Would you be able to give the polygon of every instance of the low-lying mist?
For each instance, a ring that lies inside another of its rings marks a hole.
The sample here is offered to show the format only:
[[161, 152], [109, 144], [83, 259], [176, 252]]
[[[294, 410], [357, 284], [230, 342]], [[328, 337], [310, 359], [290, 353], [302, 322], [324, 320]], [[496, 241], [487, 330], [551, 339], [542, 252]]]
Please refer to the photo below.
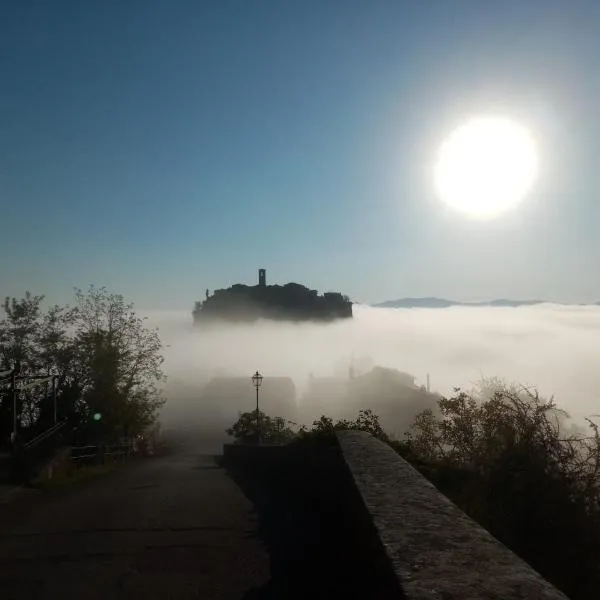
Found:
[[[165, 371], [168, 377], [166, 392], [168, 402], [162, 419], [171, 426], [201, 420], [207, 424], [212, 418], [202, 405], [202, 387], [215, 376], [248, 377], [247, 398], [236, 399], [253, 411], [256, 395], [249, 377], [258, 369], [265, 377], [289, 376], [294, 380], [299, 406], [307, 389], [309, 376], [347, 378], [351, 363], [359, 374], [369, 371], [375, 365], [397, 369], [415, 375], [417, 385], [425, 384], [429, 372], [432, 392], [447, 394], [455, 387], [471, 388], [483, 378], [495, 377], [537, 388], [543, 396], [554, 396], [558, 404], [576, 419], [599, 412], [600, 382], [600, 307], [545, 305], [518, 308], [456, 307], [441, 309], [384, 309], [354, 306], [355, 319], [325, 325], [260, 322], [253, 324], [194, 327], [189, 314], [182, 312], [145, 312], [149, 325], [158, 327], [165, 346]], [[322, 414], [338, 412], [337, 398], [319, 398]], [[373, 388], [373, 398], [379, 392]]]

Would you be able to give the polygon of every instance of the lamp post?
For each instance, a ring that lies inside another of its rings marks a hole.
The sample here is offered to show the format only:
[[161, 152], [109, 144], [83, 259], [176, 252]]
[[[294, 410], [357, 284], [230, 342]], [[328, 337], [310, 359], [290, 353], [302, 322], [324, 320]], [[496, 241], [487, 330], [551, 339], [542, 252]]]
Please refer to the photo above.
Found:
[[53, 404], [53, 408], [54, 424], [58, 423], [57, 422], [57, 385], [58, 375], [53, 375], [52, 378], [52, 388]]
[[14, 445], [16, 441], [17, 429], [17, 397], [16, 380], [16, 376], [18, 372], [18, 368], [16, 366], [11, 373], [11, 390], [12, 394], [13, 414], [13, 430], [11, 438]]
[[11, 374], [12, 399], [13, 405], [13, 443], [16, 443], [17, 429], [18, 424], [17, 415], [17, 389], [16, 384], [17, 380], [21, 372], [21, 365], [20, 360], [17, 359]]
[[251, 378], [256, 390], [256, 429], [257, 433], [256, 440], [257, 446], [260, 442], [260, 424], [259, 401], [259, 388], [262, 384], [263, 376], [257, 371]]

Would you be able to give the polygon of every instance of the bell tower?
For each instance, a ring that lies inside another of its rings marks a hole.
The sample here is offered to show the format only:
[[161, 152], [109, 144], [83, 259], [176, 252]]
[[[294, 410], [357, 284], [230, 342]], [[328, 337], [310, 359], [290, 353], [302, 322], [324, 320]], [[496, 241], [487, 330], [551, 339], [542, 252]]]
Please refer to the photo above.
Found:
[[259, 286], [261, 287], [265, 287], [266, 285], [266, 269], [260, 267], [259, 272]]

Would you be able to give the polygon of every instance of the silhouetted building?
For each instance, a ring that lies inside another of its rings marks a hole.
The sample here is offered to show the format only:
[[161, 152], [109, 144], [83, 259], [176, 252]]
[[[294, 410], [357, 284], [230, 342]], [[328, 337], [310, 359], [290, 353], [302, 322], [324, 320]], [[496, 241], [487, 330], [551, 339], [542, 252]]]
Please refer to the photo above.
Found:
[[217, 290], [203, 302], [196, 302], [193, 313], [194, 321], [198, 323], [214, 320], [240, 321], [245, 322], [263, 319], [297, 321], [329, 321], [337, 319], [352, 318], [352, 303], [348, 297], [336, 292], [328, 292], [320, 296], [318, 292], [296, 283], [290, 283], [283, 285], [266, 285], [266, 269], [259, 269], [259, 285], [251, 286], [235, 284], [229, 288]]
[[334, 420], [343, 419], [355, 419], [361, 409], [370, 409], [380, 417], [380, 421], [386, 431], [401, 438], [413, 422], [416, 415], [427, 408], [436, 409], [439, 395], [429, 393], [415, 384], [415, 377], [407, 373], [394, 369], [376, 366], [366, 373], [359, 375], [350, 371], [347, 377], [324, 377], [320, 378], [310, 377], [308, 389], [299, 402], [302, 422], [309, 423], [325, 414]]

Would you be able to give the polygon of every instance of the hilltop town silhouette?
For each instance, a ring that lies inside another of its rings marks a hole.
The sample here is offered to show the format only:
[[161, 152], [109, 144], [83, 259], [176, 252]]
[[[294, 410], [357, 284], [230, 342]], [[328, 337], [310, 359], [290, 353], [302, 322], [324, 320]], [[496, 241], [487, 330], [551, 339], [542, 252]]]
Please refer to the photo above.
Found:
[[327, 292], [321, 295], [316, 291], [296, 283], [288, 283], [284, 285], [266, 285], [266, 269], [259, 269], [258, 285], [235, 284], [229, 288], [215, 290], [212, 295], [206, 290], [206, 300], [196, 302], [193, 312], [194, 323], [198, 324], [216, 320], [250, 322], [260, 319], [287, 321], [329, 321], [353, 317], [352, 304], [349, 298], [338, 292]]

